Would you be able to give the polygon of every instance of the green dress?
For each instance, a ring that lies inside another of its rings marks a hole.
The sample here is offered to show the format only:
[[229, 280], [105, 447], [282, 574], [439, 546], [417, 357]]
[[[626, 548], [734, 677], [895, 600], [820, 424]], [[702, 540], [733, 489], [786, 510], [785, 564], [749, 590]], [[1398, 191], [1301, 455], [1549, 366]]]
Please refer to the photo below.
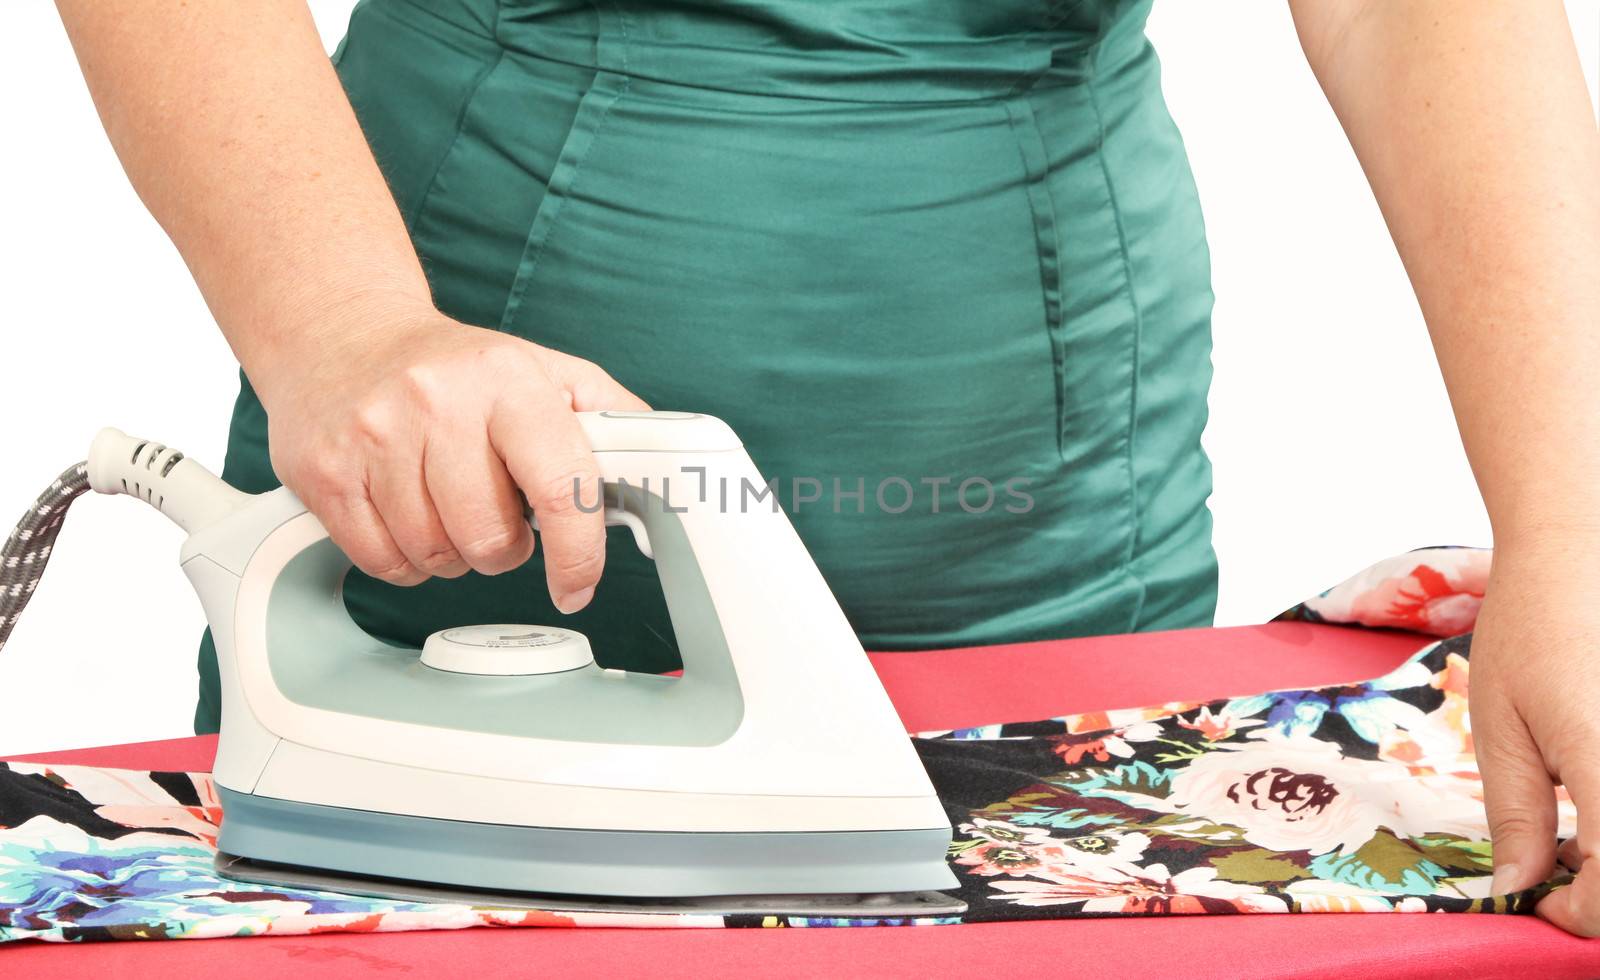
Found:
[[[336, 60], [340, 75], [405, 217], [443, 312], [594, 361], [655, 407], [716, 414], [744, 438], [868, 649], [924, 649], [1208, 624], [1215, 602], [1208, 464], [1200, 446], [1209, 380], [1210, 273], [1200, 212], [1180, 137], [1163, 104], [1156, 57], [1142, 31], [1149, 0], [368, 0], [358, 7]], [[678, 663], [654, 571], [622, 529], [613, 529], [605, 574], [591, 607], [567, 620], [551, 607], [538, 557], [517, 572], [394, 588], [355, 574], [346, 590], [352, 614], [374, 635], [415, 645], [433, 630], [469, 622], [561, 622], [588, 633], [603, 665], [662, 671]], [[273, 488], [263, 408], [245, 381], [233, 417], [224, 477], [249, 492]], [[197, 731], [216, 730], [219, 692], [210, 640], [203, 646]]]

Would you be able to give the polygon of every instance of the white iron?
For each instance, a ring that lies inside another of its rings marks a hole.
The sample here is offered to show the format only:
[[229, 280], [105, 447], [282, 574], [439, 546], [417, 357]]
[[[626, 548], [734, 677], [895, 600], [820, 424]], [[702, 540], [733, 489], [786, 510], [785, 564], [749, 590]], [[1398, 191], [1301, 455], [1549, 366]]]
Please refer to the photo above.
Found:
[[684, 667], [681, 678], [598, 668], [579, 635], [539, 625], [468, 626], [435, 634], [423, 650], [391, 646], [360, 631], [343, 606], [341, 585], [350, 565], [314, 515], [286, 488], [250, 497], [179, 454], [109, 429], [97, 436], [88, 465], [88, 483], [98, 492], [138, 494], [190, 532], [179, 558], [202, 601], [216, 641], [222, 686], [222, 728], [214, 772], [225, 814], [219, 845], [249, 877], [272, 865], [483, 890], [644, 897], [920, 892], [956, 886], [946, 861], [950, 825], [919, 760], [847, 620], [770, 490], [731, 429], [717, 418], [683, 413], [601, 412], [578, 415], [604, 477], [607, 524], [625, 524], [657, 567]]

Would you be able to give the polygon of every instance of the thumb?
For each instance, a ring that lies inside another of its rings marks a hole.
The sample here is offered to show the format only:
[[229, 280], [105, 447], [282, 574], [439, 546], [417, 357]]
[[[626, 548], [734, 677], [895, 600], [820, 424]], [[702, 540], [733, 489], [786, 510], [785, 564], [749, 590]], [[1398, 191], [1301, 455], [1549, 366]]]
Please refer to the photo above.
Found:
[[1568, 886], [1559, 888], [1543, 898], [1536, 909], [1538, 915], [1567, 932], [1591, 938], [1600, 935], [1600, 880], [1600, 859], [1588, 858], [1583, 861], [1576, 877]]
[[573, 412], [608, 410], [627, 411], [650, 411], [650, 406], [619, 383], [595, 363], [551, 350], [546, 361], [546, 368], [553, 380], [569, 393]]
[[1474, 740], [1480, 763], [1487, 815], [1493, 843], [1494, 873], [1492, 891], [1498, 895], [1529, 888], [1548, 879], [1554, 867], [1556, 857], [1557, 812], [1553, 784], [1541, 754], [1521, 718], [1511, 709], [1475, 725]]
[[1567, 849], [1581, 862], [1576, 877], [1569, 886], [1557, 889], [1541, 901], [1536, 910], [1539, 915], [1568, 932], [1587, 937], [1600, 936], [1600, 854], [1594, 853], [1593, 842], [1600, 837], [1600, 785], [1591, 774], [1594, 770], [1594, 761], [1584, 758], [1571, 765], [1572, 777], [1563, 780], [1577, 808], [1578, 830], [1576, 847]]

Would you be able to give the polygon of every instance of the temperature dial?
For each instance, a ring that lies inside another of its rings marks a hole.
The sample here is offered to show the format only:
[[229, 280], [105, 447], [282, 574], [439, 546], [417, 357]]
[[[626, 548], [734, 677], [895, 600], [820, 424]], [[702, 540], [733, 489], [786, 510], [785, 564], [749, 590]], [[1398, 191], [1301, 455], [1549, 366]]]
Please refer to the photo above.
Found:
[[555, 627], [514, 624], [494, 624], [451, 628], [430, 635], [422, 648], [421, 661], [427, 667], [457, 673], [484, 675], [531, 675], [557, 673], [578, 669], [593, 663], [591, 647], [586, 637], [576, 631]]

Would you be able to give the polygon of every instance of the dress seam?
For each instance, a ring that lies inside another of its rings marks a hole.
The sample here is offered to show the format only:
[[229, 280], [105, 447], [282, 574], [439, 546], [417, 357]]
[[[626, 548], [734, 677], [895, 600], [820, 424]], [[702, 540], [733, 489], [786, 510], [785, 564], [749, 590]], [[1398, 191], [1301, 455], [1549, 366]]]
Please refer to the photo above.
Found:
[[[489, 60], [474, 78], [468, 91], [459, 108], [452, 136], [434, 164], [428, 180], [406, 217], [406, 230], [409, 237], [414, 237], [416, 227], [434, 192], [439, 178], [446, 164], [452, 156], [464, 132], [468, 115], [485, 81], [502, 62], [506, 55], [505, 47], [501, 46], [493, 59]], [[493, 32], [497, 35], [499, 14], [499, 7], [497, 3]]]
[[[1142, 311], [1133, 287], [1133, 266], [1129, 252], [1126, 228], [1115, 184], [1105, 154], [1107, 128], [1100, 100], [1098, 78], [1092, 77], [1085, 83], [1090, 105], [1095, 115], [1097, 130], [1096, 156], [1106, 190], [1116, 232], [1124, 279], [1123, 286], [1132, 314], [1133, 334], [1130, 386], [1125, 458], [1128, 471], [1128, 512], [1130, 525], [1124, 567], [1131, 565], [1140, 539], [1140, 513], [1135, 455], [1139, 388], [1140, 356], [1142, 345]], [[1140, 610], [1135, 610], [1133, 624], [1137, 623]], [[1144, 602], [1141, 590], [1140, 608]]]
[[[1063, 456], [1065, 445], [1066, 398], [1064, 375], [1066, 367], [1064, 299], [1060, 263], [1059, 227], [1053, 195], [1049, 189], [1048, 166], [1037, 122], [1024, 92], [1004, 102], [1008, 120], [1016, 143], [1026, 183], [1025, 192], [1034, 233], [1047, 340], [1050, 348], [1055, 413], [1053, 424], [1058, 458]], [[1030, 138], [1034, 144], [1031, 148], [1038, 158], [1030, 156]]]
[[570, 160], [558, 162], [557, 168], [566, 163], [567, 177], [558, 183], [553, 176], [546, 188], [545, 197], [531, 224], [525, 255], [519, 263], [498, 327], [501, 332], [508, 332], [531, 284], [532, 278], [556, 231], [559, 215], [576, 190], [583, 171], [583, 165], [605, 125], [613, 108], [627, 88], [627, 76], [601, 69], [596, 74], [596, 83], [583, 98], [596, 94], [601, 79], [609, 77], [621, 79], [613, 90], [599, 93], [605, 100], [576, 153]]
[[[594, 81], [582, 97], [572, 127], [546, 187], [544, 196], [530, 224], [526, 242], [498, 326], [499, 331], [508, 332], [531, 286], [533, 277], [557, 230], [559, 217], [576, 190], [583, 171], [583, 166], [605, 126], [614, 107], [629, 89], [626, 19], [616, 4], [608, 4], [616, 18], [621, 39], [620, 47], [621, 71], [597, 66]], [[592, 97], [604, 99], [592, 121], [584, 119], [586, 105]], [[603, 35], [597, 39], [597, 46], [606, 40]]]
[[[1028, 33], [1040, 34], [1053, 29], [1065, 20], [1083, 4], [1086, 0], [1061, 0], [1060, 5], [1043, 21]], [[1005, 102], [1031, 91], [1042, 78], [1049, 73], [1051, 67], [1049, 63], [1042, 71], [1021, 75], [1006, 92], [998, 96], [998, 101]]]

